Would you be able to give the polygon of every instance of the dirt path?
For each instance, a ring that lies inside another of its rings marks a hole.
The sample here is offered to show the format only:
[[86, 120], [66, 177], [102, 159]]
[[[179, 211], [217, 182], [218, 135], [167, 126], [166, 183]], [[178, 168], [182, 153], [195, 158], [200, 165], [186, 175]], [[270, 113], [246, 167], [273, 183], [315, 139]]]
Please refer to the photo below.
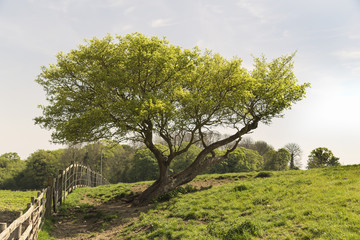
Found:
[[[91, 239], [95, 240], [122, 239], [116, 236], [123, 231], [126, 226], [137, 220], [141, 212], [145, 212], [150, 209], [152, 205], [141, 207], [134, 207], [129, 203], [119, 200], [103, 204], [95, 204], [89, 199], [84, 199], [81, 203], [89, 203], [89, 207], [85, 208], [77, 207], [73, 209], [66, 215], [59, 215], [55, 217], [54, 229], [52, 233], [52, 236], [57, 239], [66, 240], [70, 239], [75, 240]], [[199, 189], [202, 188], [212, 186], [223, 185], [233, 180], [229, 179], [212, 179], [210, 180], [192, 182], [191, 185]], [[144, 186], [137, 186], [133, 190], [133, 192], [141, 192], [148, 186]]]
[[74, 239], [78, 240], [83, 239], [119, 239], [115, 236], [121, 232], [124, 227], [129, 223], [137, 219], [140, 213], [148, 210], [152, 206], [138, 207], [132, 207], [131, 204], [121, 201], [114, 202], [108, 203], [85, 209], [78, 208], [72, 209], [70, 214], [65, 216], [57, 216], [52, 236], [58, 239]]
[[0, 211], [0, 222], [3, 223], [7, 223], [7, 225], [11, 224], [15, 219], [19, 217], [19, 213], [18, 212], [10, 211]]

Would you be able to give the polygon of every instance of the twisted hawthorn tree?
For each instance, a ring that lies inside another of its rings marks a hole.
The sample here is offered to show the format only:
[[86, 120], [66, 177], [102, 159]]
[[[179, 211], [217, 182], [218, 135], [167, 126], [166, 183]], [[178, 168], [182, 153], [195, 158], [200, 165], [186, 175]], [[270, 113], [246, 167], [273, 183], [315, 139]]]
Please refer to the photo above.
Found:
[[[103, 138], [121, 141], [130, 139], [143, 142], [156, 158], [160, 172], [157, 180], [146, 190], [135, 199], [137, 204], [145, 204], [153, 199], [190, 181], [209, 166], [225, 159], [237, 146], [242, 136], [257, 128], [260, 122], [269, 124], [273, 118], [281, 117], [284, 110], [289, 109], [292, 104], [302, 99], [309, 84], [298, 84], [293, 72], [293, 55], [280, 57], [269, 62], [264, 57], [254, 58], [254, 69], [247, 70], [241, 66], [241, 59], [235, 58], [229, 60], [209, 51], [202, 52], [196, 47], [190, 50], [169, 44], [167, 40], [154, 37], [147, 37], [139, 33], [113, 37], [109, 35], [101, 39], [94, 38], [68, 53], [60, 52], [57, 56], [57, 63], [43, 68], [36, 81], [43, 86], [47, 96], [48, 106], [40, 106], [44, 113], [35, 119], [35, 123], [46, 129], [52, 130], [52, 141], [59, 143], [72, 143], [96, 141]], [[169, 167], [174, 158], [187, 152], [192, 144], [202, 145], [201, 151], [193, 162], [182, 171], [173, 175], [169, 173]], [[215, 127], [224, 127], [233, 129], [233, 134], [211, 143], [204, 140], [207, 133], [213, 131]], [[167, 145], [168, 150], [159, 149], [154, 142], [155, 136], [161, 138]], [[233, 144], [225, 151], [214, 152], [218, 147]]]

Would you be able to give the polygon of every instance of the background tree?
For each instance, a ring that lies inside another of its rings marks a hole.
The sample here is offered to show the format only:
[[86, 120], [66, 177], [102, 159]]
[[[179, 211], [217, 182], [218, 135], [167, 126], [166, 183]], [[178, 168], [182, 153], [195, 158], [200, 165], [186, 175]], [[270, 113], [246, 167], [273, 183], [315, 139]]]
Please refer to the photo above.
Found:
[[229, 154], [227, 159], [219, 163], [213, 165], [208, 169], [207, 173], [224, 173], [239, 172], [243, 172], [254, 171], [262, 169], [264, 163], [263, 158], [258, 152], [254, 150], [241, 147], [237, 147], [234, 151]]
[[[170, 168], [173, 173], [177, 173], [183, 170], [188, 166], [196, 159], [197, 155], [201, 152], [201, 148], [196, 146], [197, 145], [192, 145], [187, 152], [176, 157], [173, 161], [170, 166]], [[186, 147], [186, 143], [182, 146], [185, 147]]]
[[19, 184], [23, 189], [40, 189], [46, 187], [48, 178], [57, 176], [59, 170], [64, 168], [63, 163], [59, 161], [60, 157], [64, 150], [47, 151], [43, 150], [38, 150], [30, 155], [26, 162], [26, 168], [16, 177]]
[[290, 154], [286, 149], [282, 148], [277, 151], [273, 150], [269, 150], [264, 156], [264, 169], [267, 170], [276, 170], [274, 171], [286, 170], [288, 169], [288, 165], [290, 160]]
[[18, 174], [24, 170], [26, 165], [25, 163], [26, 162], [21, 160], [18, 154], [14, 152], [9, 152], [11, 153], [5, 153], [1, 155], [0, 156], [0, 189], [17, 189], [18, 187], [18, 183], [15, 178]]
[[136, 151], [132, 165], [129, 175], [130, 182], [134, 182], [148, 180], [155, 180], [158, 175], [158, 170], [156, 158], [155, 158], [153, 153], [148, 149], [147, 148], [143, 148]]
[[254, 142], [252, 138], [250, 137], [243, 137], [241, 141], [239, 142], [238, 146], [243, 147], [248, 149], [252, 149], [253, 148]]
[[[241, 66], [242, 61], [238, 57], [228, 60], [209, 51], [201, 52], [197, 47], [191, 50], [168, 44], [166, 40], [155, 37], [146, 37], [139, 33], [114, 38], [109, 35], [102, 39], [94, 38], [75, 50], [57, 55], [57, 63], [43, 68], [37, 80], [46, 92], [49, 106], [42, 106], [43, 115], [35, 119], [35, 123], [53, 131], [51, 140], [62, 143], [90, 142], [106, 138], [118, 141], [127, 140], [141, 141], [154, 154], [159, 170], [158, 179], [135, 200], [139, 204], [146, 203], [162, 194], [190, 181], [210, 166], [226, 159], [230, 152], [234, 151], [242, 136], [257, 128], [260, 122], [269, 124], [273, 118], [282, 116], [283, 112], [305, 96], [305, 91], [309, 84], [297, 84], [297, 80], [293, 72], [293, 55], [280, 57], [268, 62], [264, 57], [254, 58], [254, 68], [249, 71]], [[177, 157], [188, 151], [191, 146], [200, 142], [202, 150], [188, 167], [176, 174], [169, 174], [170, 163]], [[205, 132], [211, 132], [220, 126], [232, 129], [232, 133], [226, 137], [209, 144], [205, 140]], [[161, 137], [169, 149], [166, 153], [160, 150], [154, 143], [155, 136]], [[227, 151], [215, 153], [215, 149], [230, 143], [234, 144]], [[185, 136], [190, 136], [186, 146], [183, 147]]]
[[332, 166], [338, 166], [340, 165], [339, 158], [335, 157], [332, 152], [332, 151], [324, 147], [320, 147], [311, 151], [311, 152], [308, 158], [308, 164], [307, 169], [323, 167]]
[[109, 181], [113, 183], [122, 182], [130, 182], [131, 180], [130, 171], [133, 161], [136, 149], [128, 145], [123, 145], [111, 143], [110, 145], [106, 146], [103, 152], [104, 156], [103, 157], [103, 174]]
[[240, 141], [239, 146], [257, 151], [261, 156], [263, 156], [270, 150], [274, 150], [274, 148], [266, 142], [261, 140], [257, 141], [254, 142], [251, 138], [247, 137], [243, 139]]
[[269, 150], [273, 150], [274, 148], [266, 142], [264, 141], [256, 141], [253, 146], [252, 149], [257, 151], [261, 156], [264, 156]]
[[7, 166], [20, 161], [20, 158], [18, 154], [14, 152], [8, 152], [10, 153], [5, 153], [1, 155], [0, 156], [0, 168], [6, 168]]
[[292, 169], [298, 169], [301, 167], [301, 163], [300, 163], [302, 151], [299, 145], [295, 143], [287, 143], [284, 148], [290, 153], [290, 159], [289, 168]]

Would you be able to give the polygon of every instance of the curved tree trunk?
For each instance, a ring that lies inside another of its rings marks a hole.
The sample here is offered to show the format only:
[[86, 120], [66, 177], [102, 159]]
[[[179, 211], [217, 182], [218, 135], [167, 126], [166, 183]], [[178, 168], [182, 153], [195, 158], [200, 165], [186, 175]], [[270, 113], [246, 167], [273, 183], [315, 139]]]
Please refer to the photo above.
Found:
[[213, 157], [204, 159], [197, 164], [193, 164], [181, 172], [173, 176], [168, 176], [160, 175], [159, 179], [156, 181], [148, 188], [142, 193], [139, 196], [134, 202], [135, 205], [144, 205], [150, 203], [152, 200], [157, 198], [164, 194], [177, 188], [178, 187], [191, 181], [199, 174], [204, 171], [207, 167], [213, 164], [222, 161], [227, 157], [222, 156], [220, 157]]
[[224, 155], [220, 156], [208, 156], [213, 150], [232, 142], [236, 141], [241, 139], [241, 136], [249, 132], [254, 129], [258, 127], [258, 121], [254, 121], [253, 123], [246, 126], [239, 131], [233, 135], [225, 139], [216, 142], [208, 146], [200, 152], [192, 164], [182, 171], [178, 173], [173, 176], [168, 175], [169, 166], [169, 162], [166, 162], [164, 158], [162, 157], [157, 158], [160, 172], [159, 177], [153, 184], [136, 198], [133, 203], [135, 205], [145, 205], [164, 194], [177, 188], [177, 187], [187, 183], [193, 180], [196, 176], [204, 171], [209, 166], [217, 163], [222, 161], [226, 159], [228, 154], [233, 151], [237, 147], [237, 142], [233, 148], [227, 151]]

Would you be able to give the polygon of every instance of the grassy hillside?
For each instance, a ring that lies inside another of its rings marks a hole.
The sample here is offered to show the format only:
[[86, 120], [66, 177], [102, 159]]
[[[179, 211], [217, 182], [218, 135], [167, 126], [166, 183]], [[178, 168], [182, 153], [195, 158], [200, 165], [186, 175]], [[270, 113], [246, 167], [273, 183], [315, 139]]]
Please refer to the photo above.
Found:
[[74, 239], [101, 237], [105, 239], [360, 239], [360, 166], [344, 166], [339, 167], [316, 169], [304, 171], [292, 171], [261, 173], [210, 175], [203, 175], [196, 178], [197, 183], [207, 183], [213, 187], [189, 193], [184, 193], [195, 188], [188, 187], [179, 192], [170, 194], [162, 199], [171, 199], [155, 203], [148, 207], [133, 209], [127, 205], [125, 210], [120, 210], [121, 203], [118, 199], [130, 193], [134, 186], [130, 184], [119, 184], [90, 189], [86, 188], [76, 190], [69, 198], [63, 208], [63, 217], [54, 219], [55, 228], [61, 229], [67, 219], [74, 224], [86, 221], [90, 224], [102, 227], [92, 228], [91, 233], [83, 233], [77, 232], [70, 236]]

